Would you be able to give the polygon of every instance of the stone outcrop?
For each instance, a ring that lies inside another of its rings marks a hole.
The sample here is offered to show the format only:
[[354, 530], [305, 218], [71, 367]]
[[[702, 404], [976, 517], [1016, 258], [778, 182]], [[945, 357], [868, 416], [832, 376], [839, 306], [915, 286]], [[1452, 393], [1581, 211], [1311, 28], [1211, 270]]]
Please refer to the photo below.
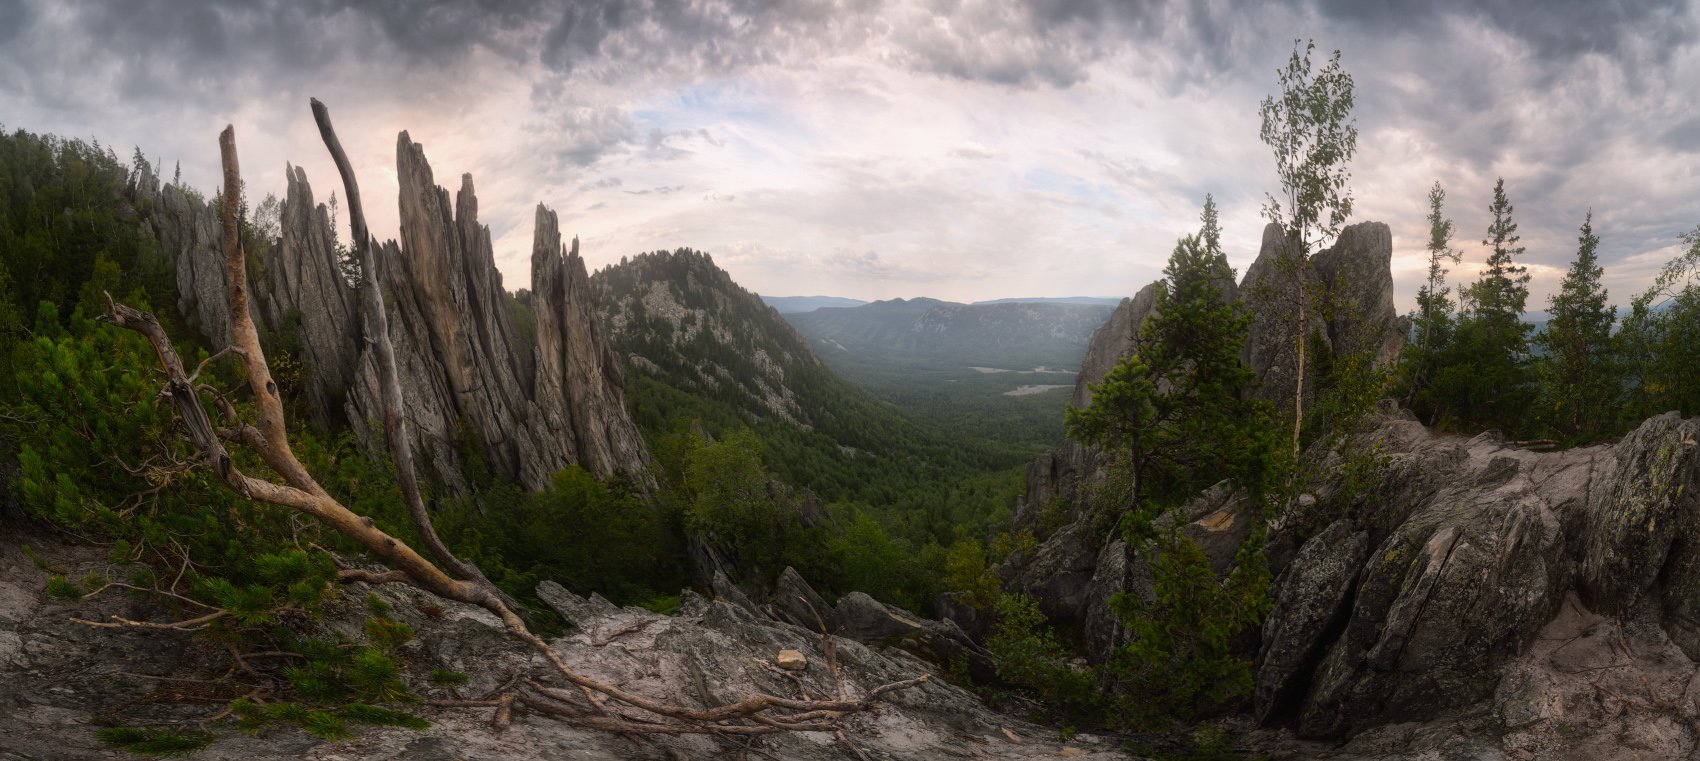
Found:
[[[626, 417], [603, 414], [604, 409], [626, 409], [621, 363], [604, 338], [593, 289], [575, 237], [569, 249], [562, 249], [556, 214], [541, 205], [537, 206], [536, 237], [532, 259], [532, 299], [537, 342], [533, 417], [548, 423], [544, 436], [572, 442], [577, 461], [593, 472], [617, 470], [644, 459], [644, 445], [636, 429]], [[562, 467], [556, 464], [543, 474]]]
[[[416, 453], [429, 474], [452, 491], [462, 487], [463, 457], [456, 443], [468, 434], [482, 443], [494, 471], [535, 489], [544, 487], [553, 473], [575, 463], [600, 476], [643, 470], [648, 452], [626, 408], [620, 365], [603, 338], [592, 289], [575, 241], [570, 252], [562, 244], [555, 214], [539, 206], [533, 251], [532, 300], [524, 305], [504, 289], [487, 228], [480, 223], [472, 179], [465, 174], [454, 197], [437, 185], [422, 148], [404, 132], [397, 139], [397, 174], [400, 187], [400, 241], [383, 242], [376, 253]], [[379, 445], [382, 414], [375, 361], [363, 338], [366, 329], [355, 290], [345, 281], [326, 208], [317, 204], [303, 170], [290, 166], [275, 244], [254, 253], [261, 261], [250, 273], [256, 321], [285, 344], [300, 367], [299, 388], [316, 423], [325, 425], [346, 421], [369, 447]], [[153, 199], [152, 224], [179, 282], [179, 313], [217, 348], [229, 341], [218, 210], [174, 185], [155, 190], [150, 179], [138, 192]]]
[[[1289, 564], [1277, 568], [1276, 605], [1265, 625], [1258, 689], [1260, 716], [1294, 710], [1301, 734], [1332, 738], [1389, 722], [1422, 720], [1492, 700], [1507, 666], [1528, 653], [1563, 604], [1636, 623], [1674, 646], [1689, 661], [1697, 660], [1690, 609], [1679, 603], [1700, 597], [1689, 569], [1700, 560], [1700, 449], [1695, 445], [1700, 423], [1669, 413], [1649, 420], [1617, 444], [1546, 453], [1523, 451], [1486, 434], [1467, 441], [1430, 433], [1405, 415], [1388, 415], [1356, 444], [1385, 452], [1367, 493], [1342, 496], [1339, 476], [1319, 484], [1316, 510], [1335, 516], [1328, 528], [1309, 537]], [[1299, 520], [1279, 530], [1303, 533], [1308, 522]]]
[[225, 267], [219, 211], [193, 191], [174, 184], [159, 185], [156, 178], [144, 173], [137, 181], [135, 190], [139, 204], [150, 212], [142, 224], [145, 232], [157, 238], [163, 264], [175, 273], [178, 313], [187, 324], [197, 329], [216, 348], [222, 348], [229, 343], [229, 315], [225, 300]]
[[[836, 671], [830, 669], [820, 632], [685, 590], [675, 616], [619, 607], [597, 596], [584, 598], [544, 581], [537, 595], [569, 622], [566, 634], [549, 642], [574, 669], [634, 693], [684, 706], [705, 707], [741, 700], [759, 691], [782, 697], [860, 696], [878, 685], [931, 673], [928, 683], [890, 694], [878, 710], [846, 719], [844, 743], [822, 733], [782, 733], [759, 740], [756, 755], [805, 761], [968, 757], [1003, 760], [1073, 758], [1101, 761], [1131, 758], [1113, 738], [1080, 734], [1059, 742], [1056, 730], [991, 710], [972, 693], [948, 682], [941, 668], [896, 647], [835, 637]], [[49, 575], [24, 553], [25, 540], [47, 562], [77, 571], [106, 566], [103, 549], [68, 546], [51, 537], [0, 536], [0, 719], [0, 757], [17, 761], [88, 761], [130, 757], [97, 739], [91, 715], [142, 723], [180, 724], [211, 716], [233, 694], [210, 681], [232, 668], [224, 649], [180, 632], [99, 629], [71, 622], [72, 615], [100, 621], [114, 614], [140, 620], [160, 620], [171, 615], [138, 596], [107, 593], [82, 603], [64, 603], [40, 593]], [[423, 703], [397, 707], [429, 720], [428, 729], [355, 726], [355, 738], [328, 742], [282, 723], [254, 734], [238, 732], [229, 721], [213, 724], [216, 741], [192, 757], [214, 761], [312, 759], [317, 761], [475, 759], [622, 761], [628, 759], [709, 759], [737, 755], [745, 742], [699, 736], [625, 735], [591, 729], [534, 711], [516, 709], [509, 727], [493, 729], [490, 709], [437, 707]], [[495, 692], [516, 675], [542, 676], [536, 651], [505, 633], [499, 621], [481, 609], [432, 597], [404, 586], [354, 584], [347, 593], [352, 600], [374, 595], [417, 635], [397, 653], [403, 679], [427, 700], [452, 699], [451, 689], [430, 681], [434, 668], [466, 674], [465, 697]], [[332, 607], [315, 625], [359, 642], [367, 613], [363, 604]], [[802, 669], [781, 672], [773, 659], [787, 649], [802, 654]]]
[[[1015, 557], [1000, 570], [1005, 583], [1034, 597], [1049, 618], [1078, 623], [1090, 622], [1088, 644], [1113, 641], [1105, 615], [1091, 613], [1089, 600], [1102, 590], [1088, 591], [1089, 584], [1102, 584], [1120, 572], [1098, 570], [1102, 561], [1118, 562], [1112, 546], [1117, 537], [1106, 534], [1116, 521], [1093, 515], [1092, 498], [1103, 478], [1101, 454], [1070, 440], [1028, 465], [1025, 493], [1016, 505], [1013, 526], [1016, 531], [1042, 529], [1041, 544], [1035, 551]], [[1391, 273], [1391, 234], [1386, 224], [1370, 222], [1347, 226], [1333, 246], [1310, 257], [1310, 281], [1317, 306], [1310, 323], [1338, 354], [1371, 350], [1382, 367], [1395, 363], [1408, 327], [1394, 307]], [[1292, 403], [1296, 358], [1291, 333], [1296, 325], [1288, 311], [1294, 285], [1278, 261], [1286, 255], [1279, 226], [1271, 224], [1265, 228], [1260, 254], [1237, 285], [1228, 279], [1218, 284], [1225, 297], [1240, 300], [1253, 316], [1243, 356], [1262, 383], [1255, 393], [1279, 405]], [[1122, 303], [1093, 335], [1079, 373], [1071, 402], [1076, 408], [1090, 405], [1090, 386], [1099, 383], [1115, 364], [1135, 351], [1139, 331], [1156, 307], [1157, 283], [1151, 283]], [[1052, 525], [1040, 526], [1048, 510]]]
[[[1683, 756], [1699, 745], [1700, 699], [1671, 676], [1700, 674], [1700, 420], [1683, 421], [1673, 413], [1651, 419], [1616, 444], [1552, 452], [1526, 451], [1489, 432], [1468, 440], [1430, 433], [1402, 411], [1384, 403], [1369, 429], [1340, 451], [1362, 452], [1349, 464], [1340, 453], [1316, 452], [1318, 480], [1269, 530], [1273, 609], [1243, 652], [1255, 661], [1254, 717], [1316, 738], [1385, 737], [1381, 728], [1406, 722], [1455, 722], [1460, 715], [1502, 715], [1513, 733], [1489, 742], [1545, 750], [1580, 741], [1560, 728], [1590, 721], [1607, 733], [1614, 715], [1626, 715], [1648, 747]], [[1103, 480], [1101, 456], [1071, 442], [1029, 465], [1027, 491], [1016, 509], [1016, 528], [1042, 530], [1038, 549], [1013, 555], [999, 571], [1008, 588], [1034, 595], [1049, 617], [1083, 626], [1088, 658], [1103, 663], [1125, 637], [1104, 603], [1112, 593], [1150, 591], [1146, 560], [1129, 551], [1112, 529], [1117, 506], [1091, 504]], [[1335, 352], [1369, 352], [1385, 367], [1396, 361], [1407, 324], [1393, 311], [1389, 232], [1384, 224], [1349, 226], [1335, 245], [1311, 257], [1310, 281], [1318, 294], [1311, 324]], [[1273, 226], [1238, 292], [1255, 317], [1244, 357], [1265, 384], [1259, 393], [1278, 404], [1291, 404], [1294, 387], [1291, 315], [1282, 313], [1281, 235]], [[1183, 509], [1187, 532], [1209, 552], [1218, 574], [1226, 573], [1239, 537], [1207, 529], [1255, 519], [1224, 490], [1215, 488]], [[1076, 389], [1075, 404], [1090, 400], [1087, 387], [1133, 347], [1133, 333], [1150, 312], [1127, 300], [1095, 338]], [[1594, 638], [1577, 654], [1559, 651], [1548, 638]], [[1615, 700], [1589, 686], [1598, 678], [1623, 686]]]
[[[1408, 329], [1408, 319], [1400, 316], [1395, 308], [1391, 269], [1391, 231], [1385, 223], [1365, 222], [1345, 227], [1333, 246], [1314, 253], [1306, 264], [1307, 299], [1311, 307], [1307, 315], [1307, 331], [1320, 333], [1337, 356], [1371, 350], [1378, 366], [1389, 367], [1396, 363]], [[1260, 380], [1259, 396], [1283, 408], [1291, 405], [1296, 387], [1297, 357], [1293, 337], [1297, 328], [1295, 264], [1286, 261], [1292, 254], [1278, 225], [1265, 226], [1260, 252], [1240, 284], [1239, 291], [1253, 317], [1243, 358]], [[1308, 403], [1315, 377], [1307, 377], [1305, 391]]]
[[[277, 332], [290, 331], [305, 355], [296, 359], [306, 363], [302, 381], [307, 387], [309, 407], [321, 427], [332, 423], [345, 403], [358, 366], [361, 348], [359, 308], [339, 269], [339, 256], [326, 207], [317, 204], [303, 169], [286, 166], [287, 193], [281, 207], [276, 254], [265, 263], [265, 288], [264, 323]], [[223, 316], [226, 310], [213, 310]]]
[[[835, 635], [870, 644], [902, 640], [931, 652], [939, 663], [963, 662], [973, 677], [988, 682], [997, 680], [994, 657], [953, 621], [923, 619], [895, 606], [881, 602], [862, 592], [850, 592], [841, 597], [836, 604], [828, 603], [794, 568], [786, 567], [776, 583], [773, 603], [762, 610], [767, 617], [812, 631], [825, 630]], [[748, 601], [734, 587], [727, 599], [737, 606]], [[717, 579], [715, 590], [722, 589]]]

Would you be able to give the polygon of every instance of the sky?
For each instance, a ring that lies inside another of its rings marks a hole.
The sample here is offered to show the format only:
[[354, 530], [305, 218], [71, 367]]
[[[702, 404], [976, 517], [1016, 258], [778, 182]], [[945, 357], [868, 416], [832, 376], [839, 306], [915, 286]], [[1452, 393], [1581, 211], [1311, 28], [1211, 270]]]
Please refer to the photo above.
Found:
[[1350, 165], [1355, 220], [1391, 225], [1397, 300], [1408, 310], [1426, 269], [1427, 189], [1439, 180], [1464, 258], [1450, 282], [1472, 282], [1482, 263], [1493, 183], [1503, 177], [1532, 275], [1530, 309], [1543, 309], [1576, 251], [1577, 229], [1590, 210], [1613, 302], [1625, 304], [1700, 222], [1700, 11], [1688, 3], [1627, 0], [1288, 0], [1275, 2], [900, 0], [473, 0], [451, 3], [312, 0], [103, 2], [0, 0], [0, 126], [102, 141], [126, 159], [135, 148], [206, 192], [219, 184], [217, 132], [234, 123], [249, 195], [283, 194], [286, 162], [304, 167], [320, 200], [341, 186], [308, 111], [309, 96], [325, 101], [357, 170], [374, 235], [397, 238], [395, 148], [398, 131], [423, 144], [441, 186], [471, 173], [507, 288], [527, 288], [535, 203], [555, 209], [593, 270], [644, 251], [689, 247], [706, 251], [744, 287], [764, 294], [972, 300], [1019, 296], [1127, 296], [1158, 276], [1177, 237], [1196, 230], [1205, 193], [1218, 201], [1229, 259], [1242, 272], [1258, 252], [1266, 194], [1280, 192], [1273, 157], [1259, 139], [1258, 107], [1299, 39], [1316, 41], [1316, 63], [1336, 48], [1355, 85], [1358, 150]]

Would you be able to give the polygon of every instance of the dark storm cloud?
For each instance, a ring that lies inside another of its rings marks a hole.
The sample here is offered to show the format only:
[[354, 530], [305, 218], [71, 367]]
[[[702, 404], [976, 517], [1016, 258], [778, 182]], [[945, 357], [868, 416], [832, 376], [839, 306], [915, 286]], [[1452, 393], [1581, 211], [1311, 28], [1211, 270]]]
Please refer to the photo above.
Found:
[[[913, 7], [867, 0], [724, 0], [587, 0], [557, 4], [538, 0], [481, 0], [460, 3], [208, 0], [145, 0], [122, 3], [70, 3], [53, 7], [66, 29], [84, 30], [94, 52], [143, 63], [143, 71], [124, 86], [167, 90], [254, 72], [310, 71], [352, 59], [430, 68], [452, 66], [477, 49], [517, 61], [534, 60], [563, 75], [582, 73], [606, 81], [728, 72], [756, 64], [807, 64], [824, 55], [870, 49], [886, 53], [897, 63], [942, 77], [1024, 86], [1071, 86], [1087, 78], [1092, 63], [1135, 50], [1147, 64], [1179, 81], [1205, 81], [1242, 67], [1286, 41], [1269, 39], [1270, 19], [1317, 19], [1367, 37], [1417, 37], [1441, 43], [1449, 19], [1489, 27], [1522, 44], [1541, 62], [1566, 62], [1591, 53], [1638, 66], [1662, 64], [1673, 48], [1694, 36], [1680, 4], [1666, 0], [1643, 2], [1518, 2], [1302, 0], [1251, 7], [1212, 1], [1039, 0], [1026, 4], [970, 0], [936, 0]], [[34, 13], [19, 0], [0, 0], [8, 18], [29, 19]], [[8, 24], [0, 37], [17, 36], [24, 24]]]
[[[640, 189], [719, 186], [681, 173], [756, 146], [797, 151], [765, 168], [818, 166], [820, 122], [790, 119], [808, 98], [847, 98], [834, 77], [871, 71], [866, 98], [902, 102], [907, 87], [938, 95], [923, 105], [967, 124], [931, 150], [959, 166], [1021, 162], [1024, 151], [971, 110], [1013, 103], [1087, 102], [1069, 122], [1040, 113], [996, 115], [984, 120], [1042, 124], [1024, 132], [1078, 160], [1082, 185], [1181, 209], [1212, 189], [1220, 200], [1252, 206], [1273, 181], [1269, 165], [1206, 155], [1252, 156], [1256, 128], [1205, 129], [1250, 120], [1296, 38], [1315, 38], [1321, 54], [1338, 47], [1358, 86], [1356, 115], [1365, 137], [1353, 172], [1366, 181], [1359, 209], [1419, 224], [1426, 173], [1445, 177], [1463, 242], [1474, 242], [1494, 177], [1505, 175], [1534, 261], [1563, 266], [1582, 215], [1592, 206], [1609, 260], [1664, 246], [1691, 227], [1693, 181], [1674, 169], [1700, 155], [1700, 124], [1686, 95], [1696, 77], [1696, 16], [1687, 4], [1668, 0], [1429, 0], [1284, 0], [1254, 4], [1224, 0], [692, 0], [474, 0], [441, 4], [403, 0], [137, 0], [130, 2], [0, 0], [0, 100], [10, 127], [92, 131], [145, 120], [117, 138], [160, 136], [231, 119], [280, 125], [309, 93], [351, 105], [369, 97], [371, 121], [433, 119], [497, 177], [510, 176], [515, 196], [558, 181], [563, 190], [614, 192], [616, 173]], [[1163, 126], [1195, 119], [1210, 142], [1146, 145], [1144, 134], [1108, 145], [1094, 139], [1115, 98], [1133, 98]], [[867, 220], [896, 220], [918, 236], [986, 198], [964, 188], [929, 186], [936, 203], [866, 211]], [[879, 130], [926, 133], [931, 124], [871, 123], [873, 135], [844, 143], [847, 162], [883, 153]], [[877, 174], [839, 178], [851, 205], [886, 181]], [[1408, 145], [1395, 183], [1385, 170], [1392, 144]], [[744, 187], [737, 207], [762, 208], [761, 187]], [[764, 143], [722, 126], [741, 119], [769, 138]], [[700, 95], [728, 82], [733, 96]], [[859, 102], [829, 105], [856, 117]], [[1106, 226], [1130, 224], [1122, 208]]]
[[0, 19], [5, 23], [0, 23], [0, 45], [4, 45], [12, 39], [26, 33], [33, 19], [30, 8], [21, 0], [0, 0]]
[[1700, 115], [1695, 115], [1663, 131], [1660, 135], [1660, 143], [1667, 149], [1683, 153], [1700, 153]]
[[1684, 12], [1686, 4], [1678, 0], [1552, 0], [1536, 3], [1501, 0], [1436, 0], [1414, 3], [1391, 0], [1319, 0], [1323, 15], [1375, 34], [1434, 32], [1433, 22], [1449, 16], [1487, 25], [1524, 44], [1541, 61], [1569, 61], [1589, 53], [1615, 58], [1637, 58], [1645, 56], [1662, 64], [1676, 44], [1692, 37]]

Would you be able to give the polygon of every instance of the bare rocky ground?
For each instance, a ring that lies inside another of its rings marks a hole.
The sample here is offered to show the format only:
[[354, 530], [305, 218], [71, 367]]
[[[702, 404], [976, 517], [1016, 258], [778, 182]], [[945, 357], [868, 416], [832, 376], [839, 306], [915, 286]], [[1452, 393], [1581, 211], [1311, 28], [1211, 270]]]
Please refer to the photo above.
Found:
[[[49, 536], [0, 536], [0, 761], [31, 761], [132, 758], [96, 740], [94, 718], [114, 714], [135, 723], [189, 721], [213, 714], [234, 695], [214, 684], [232, 662], [218, 646], [186, 634], [98, 629], [70, 622], [72, 616], [98, 620], [113, 614], [146, 620], [151, 612], [145, 603], [110, 593], [79, 604], [50, 599], [43, 592], [48, 575], [21, 549], [27, 544], [48, 564], [77, 574], [102, 567], [100, 549], [68, 545]], [[844, 721], [849, 744], [825, 733], [774, 735], [744, 748], [743, 741], [700, 737], [631, 739], [517, 709], [507, 730], [492, 729], [489, 709], [419, 708], [433, 726], [424, 730], [361, 728], [354, 739], [328, 743], [288, 726], [246, 736], [228, 728], [198, 759], [419, 759], [680, 759], [719, 758], [848, 759], [939, 759], [1128, 758], [1114, 738], [1080, 735], [1060, 743], [1057, 731], [992, 711], [970, 693], [937, 679], [893, 695], [882, 709]], [[818, 633], [754, 614], [739, 606], [686, 593], [680, 614], [667, 616], [576, 596], [547, 583], [543, 595], [576, 624], [554, 644], [577, 669], [642, 694], [692, 706], [728, 702], [760, 690], [784, 696], [828, 696], [835, 690]], [[541, 660], [502, 632], [497, 622], [481, 610], [440, 601], [396, 584], [377, 590], [419, 634], [400, 654], [414, 685], [429, 685], [425, 675], [438, 666], [469, 675], [460, 693], [472, 698], [493, 690], [518, 673], [542, 674]], [[834, 638], [844, 692], [853, 697], [881, 684], [939, 670], [900, 649]], [[770, 665], [780, 649], [799, 649], [809, 660], [805, 671], [786, 673]], [[327, 616], [325, 625], [357, 633], [364, 610], [353, 605]], [[425, 687], [425, 697], [450, 697], [442, 688]], [[357, 587], [348, 597], [359, 601], [367, 590]]]
[[1297, 741], [1288, 730], [1256, 729], [1248, 719], [1234, 726], [1242, 750], [1281, 759], [1331, 759], [1345, 761], [1654, 761], [1695, 758], [1700, 731], [1700, 670], [1646, 613], [1630, 617], [1627, 623], [1591, 612], [1572, 594], [1541, 632], [1529, 652], [1507, 663], [1492, 699], [1450, 710], [1435, 720], [1384, 725], [1362, 732], [1341, 744]]

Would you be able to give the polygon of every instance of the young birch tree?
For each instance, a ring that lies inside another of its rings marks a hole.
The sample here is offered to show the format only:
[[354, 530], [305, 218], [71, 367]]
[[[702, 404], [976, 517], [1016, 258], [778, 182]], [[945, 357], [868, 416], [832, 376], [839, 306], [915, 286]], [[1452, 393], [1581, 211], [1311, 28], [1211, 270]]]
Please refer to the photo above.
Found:
[[1264, 210], [1265, 217], [1282, 228], [1287, 240], [1281, 268], [1290, 272], [1295, 284], [1296, 344], [1297, 357], [1292, 444], [1295, 457], [1298, 453], [1303, 415], [1309, 304], [1308, 263], [1312, 250], [1338, 235], [1353, 206], [1347, 164], [1355, 153], [1358, 132], [1350, 114], [1354, 102], [1352, 77], [1341, 67], [1338, 49], [1320, 70], [1313, 70], [1311, 58], [1315, 42], [1306, 42], [1301, 50], [1298, 41], [1286, 66], [1276, 71], [1282, 94], [1265, 98], [1260, 108], [1262, 141], [1274, 152], [1282, 196], [1268, 195]]

